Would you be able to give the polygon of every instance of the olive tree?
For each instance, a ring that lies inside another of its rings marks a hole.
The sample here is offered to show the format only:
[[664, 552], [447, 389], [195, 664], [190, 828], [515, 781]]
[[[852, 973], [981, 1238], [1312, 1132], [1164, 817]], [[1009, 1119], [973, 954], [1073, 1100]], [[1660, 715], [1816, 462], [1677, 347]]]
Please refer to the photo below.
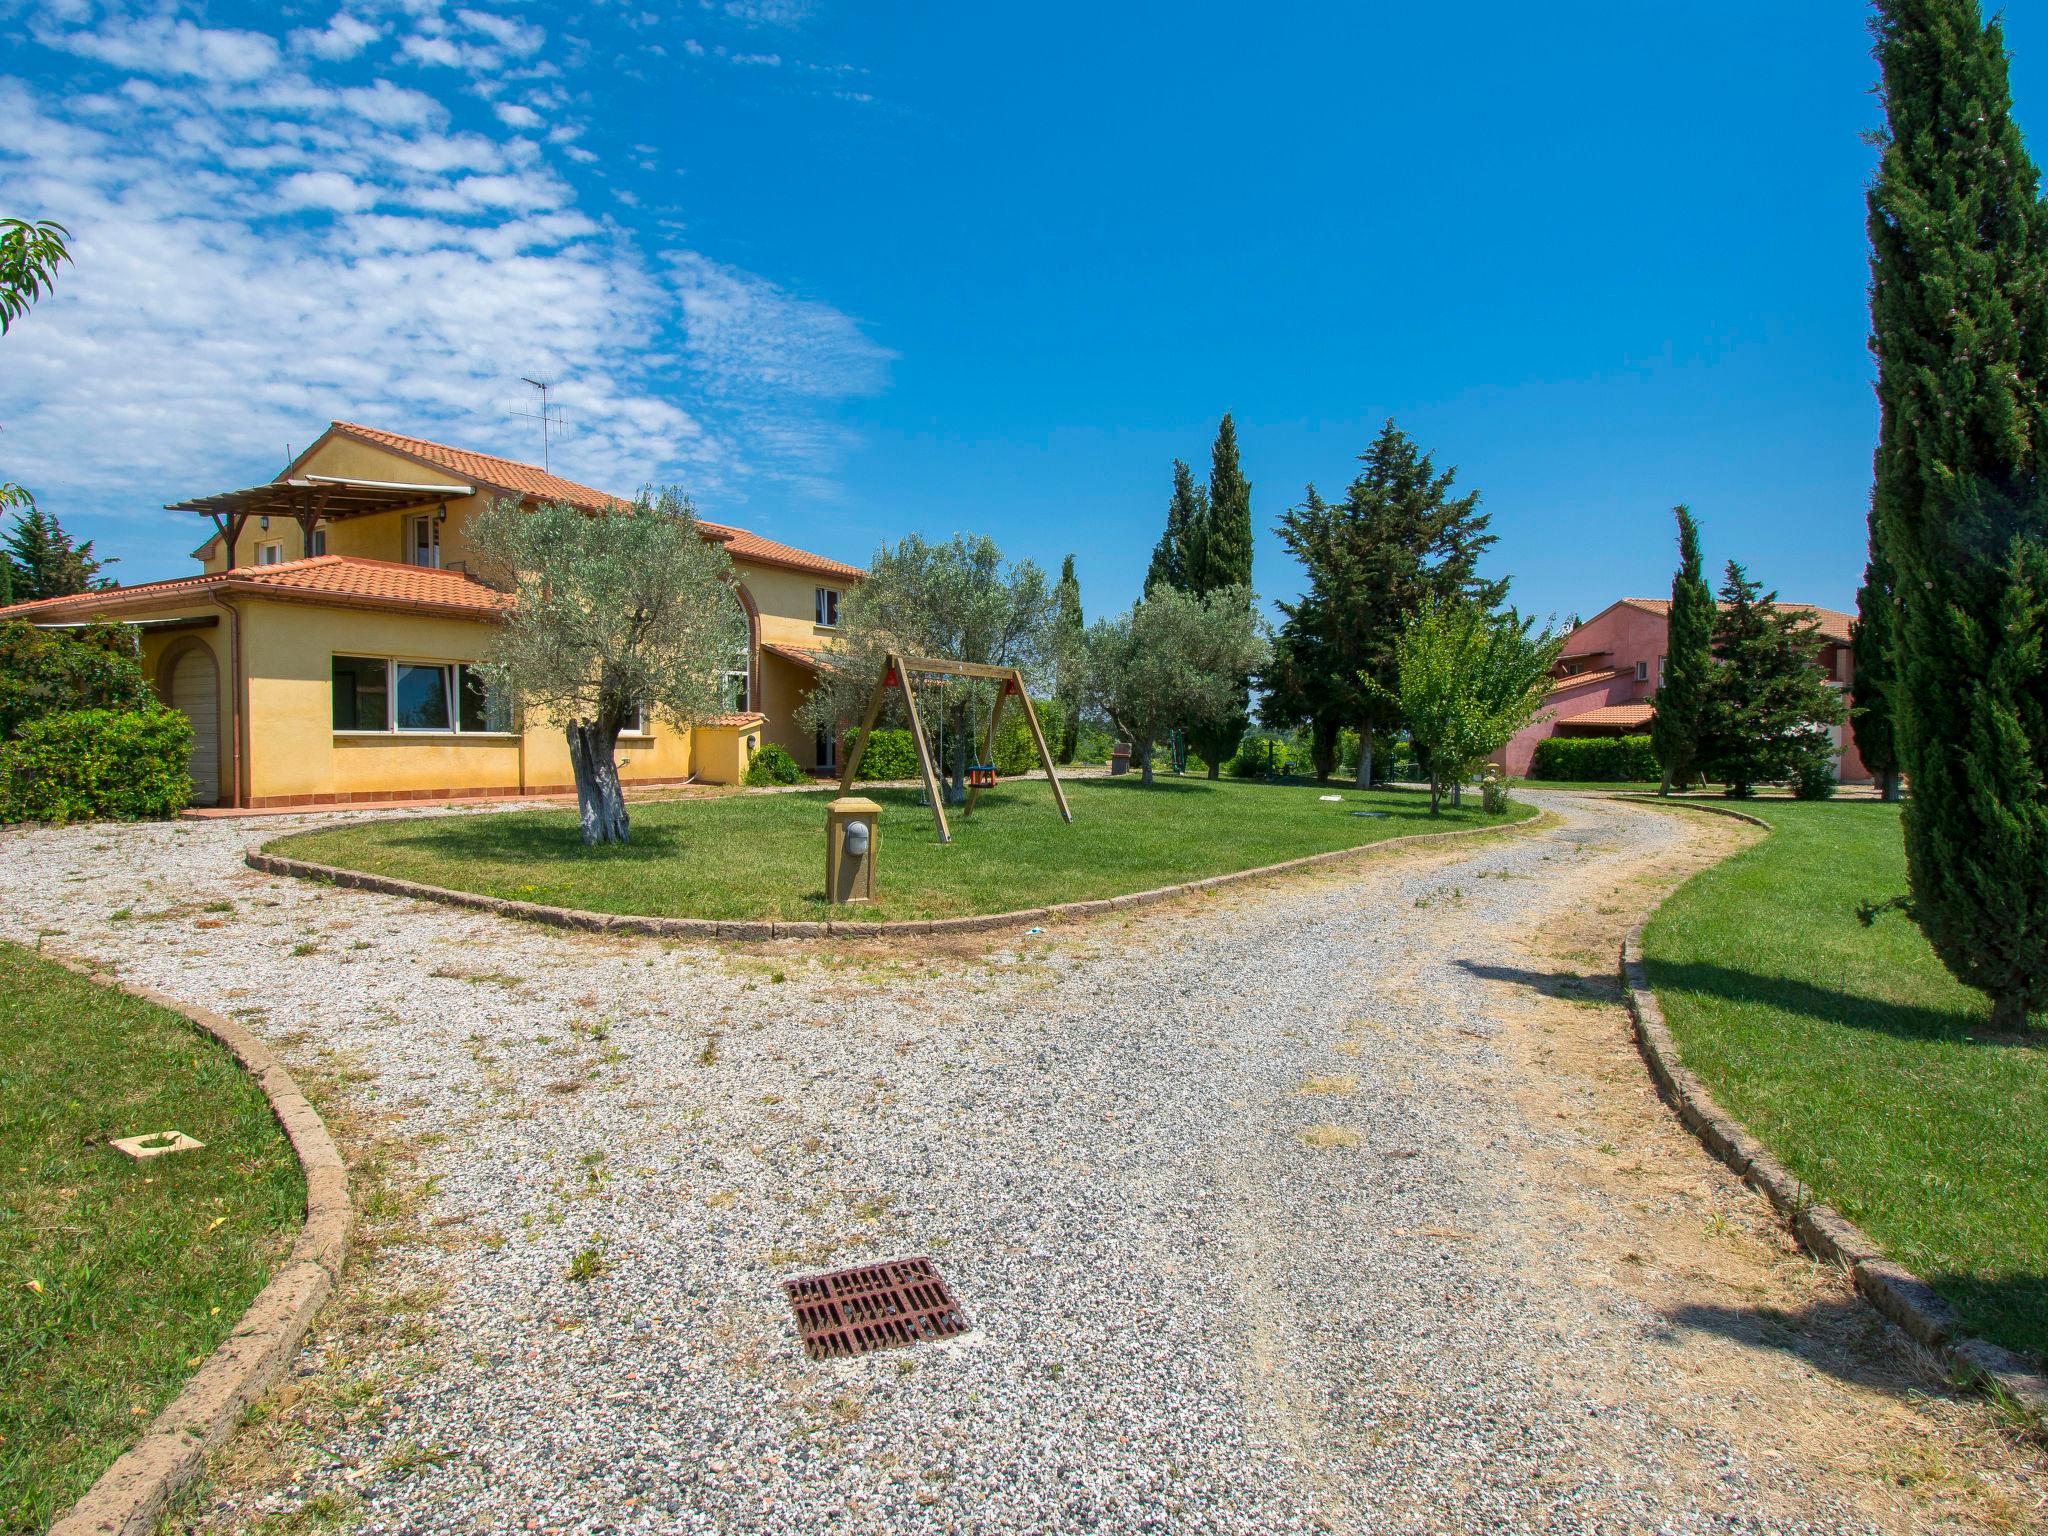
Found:
[[[956, 534], [949, 542], [929, 543], [915, 534], [877, 552], [866, 575], [841, 601], [831, 664], [798, 711], [799, 720], [812, 730], [836, 733], [863, 716], [890, 652], [1021, 669], [1033, 686], [1048, 676], [1058, 650], [1055, 595], [1040, 567], [1028, 560], [1006, 563], [994, 541], [983, 534], [970, 538]], [[926, 726], [945, 737], [948, 802], [965, 800], [967, 771], [979, 723], [988, 719], [997, 685], [984, 679], [949, 678], [934, 692]]]
[[1162, 583], [1125, 615], [1098, 622], [1087, 631], [1087, 698], [1141, 753], [1143, 784], [1153, 783], [1153, 746], [1186, 719], [1215, 719], [1233, 705], [1244, 678], [1264, 671], [1271, 651], [1248, 587], [1223, 587], [1198, 597]]
[[515, 501], [501, 499], [471, 521], [467, 530], [480, 575], [512, 594], [512, 603], [481, 664], [488, 686], [513, 703], [562, 727], [567, 737], [585, 844], [628, 841], [629, 829], [615, 757], [617, 736], [643, 710], [681, 728], [729, 707], [724, 678], [748, 636], [729, 555], [701, 535], [689, 499], [674, 490], [643, 492], [632, 504], [596, 516], [552, 502], [526, 512]]
[[1432, 816], [1440, 813], [1442, 791], [1448, 784], [1454, 793], [1474, 768], [1505, 745], [1514, 734], [1536, 718], [1565, 638], [1549, 626], [1537, 633], [1532, 620], [1522, 620], [1511, 610], [1495, 614], [1468, 600], [1427, 604], [1401, 631], [1394, 645], [1395, 683], [1390, 699], [1406, 720], [1417, 757], [1430, 781]]

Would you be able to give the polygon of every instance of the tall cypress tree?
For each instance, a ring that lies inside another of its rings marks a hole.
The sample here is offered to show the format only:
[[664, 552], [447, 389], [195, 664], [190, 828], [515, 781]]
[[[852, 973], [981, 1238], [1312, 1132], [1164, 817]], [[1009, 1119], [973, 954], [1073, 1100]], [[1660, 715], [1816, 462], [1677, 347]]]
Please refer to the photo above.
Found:
[[1890, 693], [1900, 760], [1913, 785], [1903, 818], [1915, 917], [1952, 974], [1991, 997], [1994, 1025], [2012, 1031], [2048, 1002], [2048, 499], [2042, 494], [2048, 448], [2048, 220], [2038, 199], [2038, 174], [2012, 118], [2002, 30], [1983, 24], [1976, 0], [1878, 0], [1874, 30], [1887, 122], [1880, 164], [1868, 194], [1872, 331], [1881, 417], [1872, 502], [1878, 554], [1890, 565], [1896, 597], [1896, 685]]
[[1672, 581], [1664, 670], [1655, 695], [1651, 732], [1653, 747], [1662, 769], [1661, 794], [1668, 795], [1675, 783], [1686, 781], [1697, 765], [1714, 665], [1712, 650], [1715, 605], [1704, 577], [1698, 526], [1686, 505], [1675, 506], [1680, 560]]
[[1063, 709], [1061, 736], [1055, 756], [1059, 764], [1070, 764], [1076, 755], [1085, 657], [1085, 622], [1073, 553], [1065, 556], [1054, 594], [1054, 650], [1056, 662], [1056, 695]]
[[[1234, 586], [1251, 587], [1253, 544], [1249, 483], [1242, 474], [1233, 419], [1227, 412], [1221, 419], [1212, 448], [1212, 461], [1201, 537], [1190, 551], [1187, 586], [1197, 597]], [[1235, 752], [1248, 724], [1249, 678], [1241, 680], [1234, 707], [1214, 720], [1190, 722], [1187, 739], [1207, 762], [1209, 778], [1219, 777], [1221, 763]]]
[[1184, 460], [1173, 460], [1173, 483], [1165, 527], [1153, 553], [1143, 590], [1148, 594], [1161, 585], [1190, 591], [1190, 562], [1201, 559], [1203, 526], [1207, 519], [1207, 499]]
[[1857, 617], [1852, 629], [1854, 668], [1852, 719], [1854, 739], [1860, 757], [1876, 778], [1885, 801], [1899, 799], [1899, 761], [1890, 693], [1895, 684], [1895, 593], [1889, 564], [1877, 551], [1876, 530], [1872, 529], [1872, 554], [1857, 599]]

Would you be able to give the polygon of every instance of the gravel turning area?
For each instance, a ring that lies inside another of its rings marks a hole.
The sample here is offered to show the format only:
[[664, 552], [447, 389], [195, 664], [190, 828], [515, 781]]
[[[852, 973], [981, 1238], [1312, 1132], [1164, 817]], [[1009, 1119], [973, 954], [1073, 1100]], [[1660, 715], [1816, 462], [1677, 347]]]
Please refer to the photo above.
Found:
[[[1603, 977], [1616, 939], [1664, 886], [1744, 833], [1718, 820], [1556, 795], [1534, 831], [1405, 851], [1171, 907], [969, 946], [731, 949], [585, 935], [254, 874], [239, 854], [296, 820], [0, 833], [0, 933], [45, 941], [251, 1023], [344, 1116], [414, 1150], [420, 1236], [370, 1256], [356, 1286], [381, 1326], [314, 1343], [299, 1371], [333, 1416], [286, 1455], [226, 1469], [190, 1519], [213, 1530], [313, 1507], [368, 1532], [1803, 1531], [2024, 1528], [2040, 1462], [1977, 1407], [1930, 1392], [1897, 1339], [1828, 1275], [1797, 1258], [1754, 1198], [1693, 1147], [1649, 1094]], [[791, 1275], [913, 1252], [933, 1255], [975, 1326], [962, 1340], [823, 1366], [804, 1360], [780, 1288]]]

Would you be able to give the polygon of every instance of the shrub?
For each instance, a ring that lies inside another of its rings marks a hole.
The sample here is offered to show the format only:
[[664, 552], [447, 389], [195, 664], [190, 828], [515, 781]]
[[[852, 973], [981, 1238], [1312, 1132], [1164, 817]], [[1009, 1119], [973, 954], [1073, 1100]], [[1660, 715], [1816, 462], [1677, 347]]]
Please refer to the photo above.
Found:
[[1292, 766], [1292, 748], [1288, 739], [1272, 733], [1256, 732], [1246, 735], [1240, 742], [1237, 752], [1225, 766], [1225, 771], [1237, 778], [1260, 778], [1270, 773], [1276, 776], [1287, 774]]
[[18, 620], [0, 623], [0, 741], [14, 737], [25, 723], [52, 715], [84, 710], [142, 710], [154, 700], [137, 657], [132, 632], [109, 623], [74, 632], [46, 632]]
[[778, 744], [768, 743], [759, 748], [753, 757], [744, 776], [744, 784], [754, 787], [781, 786], [806, 782], [809, 776], [796, 762], [789, 752]]
[[[1012, 704], [1006, 707], [997, 737], [994, 758], [998, 772], [1006, 776], [1026, 774], [1041, 768], [1027, 722], [1019, 708]], [[1065, 710], [1057, 699], [1032, 701], [1041, 727], [1049, 745], [1056, 749], [1065, 725]]]
[[[856, 777], [857, 782], [915, 779], [920, 774], [912, 737], [908, 729], [876, 729], [869, 734]], [[854, 738], [850, 732], [840, 746], [842, 762], [851, 750]]]
[[1813, 731], [1799, 743], [1794, 756], [1792, 780], [1795, 798], [1814, 802], [1831, 798], [1839, 787], [1835, 772], [1835, 759], [1832, 742], [1823, 732]]
[[96, 819], [146, 819], [170, 817], [190, 803], [192, 788], [188, 768], [192, 729], [185, 715], [159, 705], [139, 710], [81, 710], [50, 715], [23, 723], [12, 741], [0, 743], [0, 821], [66, 822]]
[[1662, 772], [1648, 735], [1615, 737], [1548, 737], [1537, 744], [1530, 773], [1531, 779], [1594, 782], [1658, 781]]

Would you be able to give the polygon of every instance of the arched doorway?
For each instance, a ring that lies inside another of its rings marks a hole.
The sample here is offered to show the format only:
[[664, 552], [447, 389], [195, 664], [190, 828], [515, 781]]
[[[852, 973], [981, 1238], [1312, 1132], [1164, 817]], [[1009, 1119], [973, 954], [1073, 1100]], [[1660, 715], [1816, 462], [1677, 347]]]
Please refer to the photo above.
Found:
[[187, 716], [194, 732], [187, 766], [193, 783], [193, 804], [206, 807], [219, 803], [219, 671], [211, 649], [201, 643], [191, 642], [167, 657], [159, 673], [159, 689], [169, 705]]

